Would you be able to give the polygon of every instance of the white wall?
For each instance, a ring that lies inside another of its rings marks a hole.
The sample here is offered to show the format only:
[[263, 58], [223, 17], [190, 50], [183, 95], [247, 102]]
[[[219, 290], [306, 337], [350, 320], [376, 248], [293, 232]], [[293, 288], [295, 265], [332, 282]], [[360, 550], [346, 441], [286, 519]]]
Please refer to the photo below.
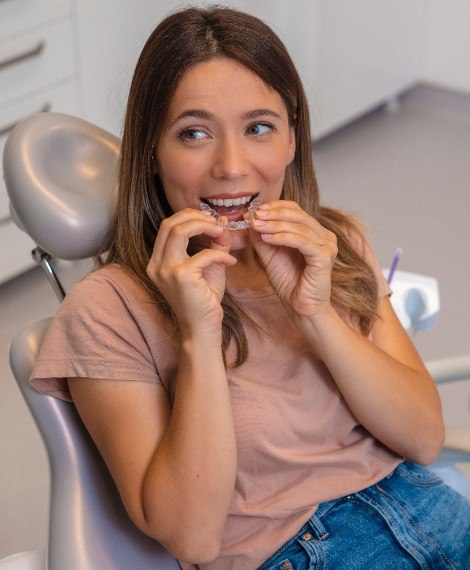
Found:
[[428, 83], [445, 88], [470, 94], [470, 0], [428, 0], [427, 44], [423, 69], [423, 80]]
[[313, 130], [316, 138], [330, 133], [378, 105], [392, 99], [418, 82], [422, 68], [426, 18], [426, 0], [346, 0], [313, 0], [318, 9], [314, 20], [319, 28], [315, 55], [316, 65], [311, 76], [313, 83], [312, 91], [307, 87], [313, 119]]

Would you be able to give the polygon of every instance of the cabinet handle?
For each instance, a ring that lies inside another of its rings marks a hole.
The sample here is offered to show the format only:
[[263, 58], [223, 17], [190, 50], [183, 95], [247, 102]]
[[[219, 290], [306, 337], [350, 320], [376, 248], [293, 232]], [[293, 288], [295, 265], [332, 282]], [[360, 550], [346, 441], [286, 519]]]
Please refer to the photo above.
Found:
[[23, 61], [29, 59], [39, 56], [43, 51], [47, 42], [41, 40], [36, 46], [22, 53], [15, 55], [0, 62], [0, 71], [10, 66], [14, 65]]
[[[21, 119], [18, 120], [3, 126], [4, 127], [0, 126], [0, 137], [6, 135], [11, 131], [12, 131]], [[41, 112], [46, 112], [50, 111], [52, 105], [48, 102], [43, 105], [43, 107], [36, 111], [34, 111], [24, 116], [26, 116], [30, 114]]]

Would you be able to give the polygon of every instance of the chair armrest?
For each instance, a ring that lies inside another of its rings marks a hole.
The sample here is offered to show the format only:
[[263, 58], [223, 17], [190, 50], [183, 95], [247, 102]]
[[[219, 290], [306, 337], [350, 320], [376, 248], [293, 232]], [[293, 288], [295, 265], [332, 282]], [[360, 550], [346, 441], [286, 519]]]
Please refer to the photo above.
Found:
[[444, 447], [465, 453], [469, 456], [464, 460], [470, 462], [470, 427], [456, 426], [458, 427], [446, 427], [446, 435]]
[[468, 380], [470, 379], [470, 354], [467, 354], [459, 356], [428, 361], [425, 364], [430, 374], [437, 384], [441, 384], [455, 381]]

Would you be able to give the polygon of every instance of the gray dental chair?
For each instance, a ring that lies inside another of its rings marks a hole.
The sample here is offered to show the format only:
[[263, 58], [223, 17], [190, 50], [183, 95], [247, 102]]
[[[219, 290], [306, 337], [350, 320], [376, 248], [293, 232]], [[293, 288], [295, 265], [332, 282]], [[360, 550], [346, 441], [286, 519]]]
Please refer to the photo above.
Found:
[[[34, 570], [173, 570], [180, 566], [159, 544], [143, 535], [131, 522], [124, 510], [111, 478], [72, 404], [37, 393], [29, 385], [30, 373], [50, 319], [26, 325], [11, 342], [10, 357], [12, 370], [46, 444], [51, 468], [51, 491], [49, 540], [46, 563], [34, 566]], [[84, 259], [98, 254], [109, 222], [109, 212], [113, 205], [116, 162], [119, 152], [119, 140], [99, 128], [79, 119], [56, 113], [40, 113], [23, 120], [10, 135], [4, 151], [4, 172], [14, 220], [38, 243], [33, 256], [45, 269], [58, 296], [62, 298], [64, 292], [54, 274], [50, 256], [68, 260]], [[435, 467], [446, 480], [466, 493], [466, 479], [452, 464], [470, 461], [470, 449], [465, 434], [454, 434]], [[452, 361], [429, 363], [429, 369], [437, 382], [470, 378], [470, 356]], [[19, 567], [12, 558], [10, 566], [0, 564], [0, 570], [32, 569], [32, 565]]]
[[[39, 562], [39, 555], [23, 553], [0, 562], [0, 569], [69, 570], [176, 570], [180, 565], [157, 542], [147, 537], [134, 526], [124, 509], [114, 484], [100, 456], [72, 404], [36, 392], [28, 383], [32, 367], [50, 321], [46, 319], [28, 325], [18, 332], [10, 346], [10, 365], [25, 400], [30, 409], [47, 448], [51, 475], [49, 527], [49, 541], [46, 560]], [[80, 119], [58, 113], [41, 113], [30, 117], [18, 124], [10, 135], [4, 151], [4, 174], [11, 205], [12, 216], [18, 225], [28, 233], [38, 245], [32, 255], [44, 268], [59, 298], [65, 293], [55, 275], [50, 256], [67, 260], [84, 259], [98, 254], [109, 220], [109, 212], [113, 204], [115, 171], [119, 149], [119, 140], [103, 130]]]

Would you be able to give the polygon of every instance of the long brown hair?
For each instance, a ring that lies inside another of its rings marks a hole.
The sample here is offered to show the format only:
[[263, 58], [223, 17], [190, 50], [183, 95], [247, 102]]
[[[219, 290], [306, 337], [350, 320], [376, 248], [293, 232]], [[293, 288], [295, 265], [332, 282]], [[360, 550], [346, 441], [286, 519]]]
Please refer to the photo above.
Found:
[[[377, 287], [373, 273], [350, 244], [347, 235], [353, 224], [349, 217], [337, 211], [320, 207], [313, 163], [308, 106], [300, 78], [284, 45], [272, 30], [258, 18], [233, 9], [215, 6], [203, 9], [192, 7], [172, 14], [162, 21], [148, 39], [139, 58], [131, 85], [124, 127], [119, 175], [119, 191], [118, 202], [110, 234], [109, 250], [106, 263], [116, 262], [136, 275], [165, 314], [172, 319], [177, 333], [178, 324], [167, 301], [147, 276], [146, 270], [161, 221], [173, 213], [166, 199], [160, 178], [154, 172], [152, 161], [165, 121], [171, 99], [182, 76], [196, 64], [219, 58], [230, 58], [240, 63], [260, 77], [266, 85], [278, 92], [285, 103], [290, 123], [295, 127], [296, 151], [294, 159], [287, 168], [281, 198], [295, 201], [306, 211], [338, 236], [339, 251], [332, 273], [332, 301], [365, 335], [369, 332], [376, 313], [377, 301]], [[234, 298], [226, 291], [222, 303], [224, 311], [223, 330], [224, 355], [231, 339], [235, 340], [237, 351], [236, 366], [244, 362], [249, 354], [242, 322], [247, 317]], [[194, 244], [189, 247], [189, 254], [194, 253]]]

